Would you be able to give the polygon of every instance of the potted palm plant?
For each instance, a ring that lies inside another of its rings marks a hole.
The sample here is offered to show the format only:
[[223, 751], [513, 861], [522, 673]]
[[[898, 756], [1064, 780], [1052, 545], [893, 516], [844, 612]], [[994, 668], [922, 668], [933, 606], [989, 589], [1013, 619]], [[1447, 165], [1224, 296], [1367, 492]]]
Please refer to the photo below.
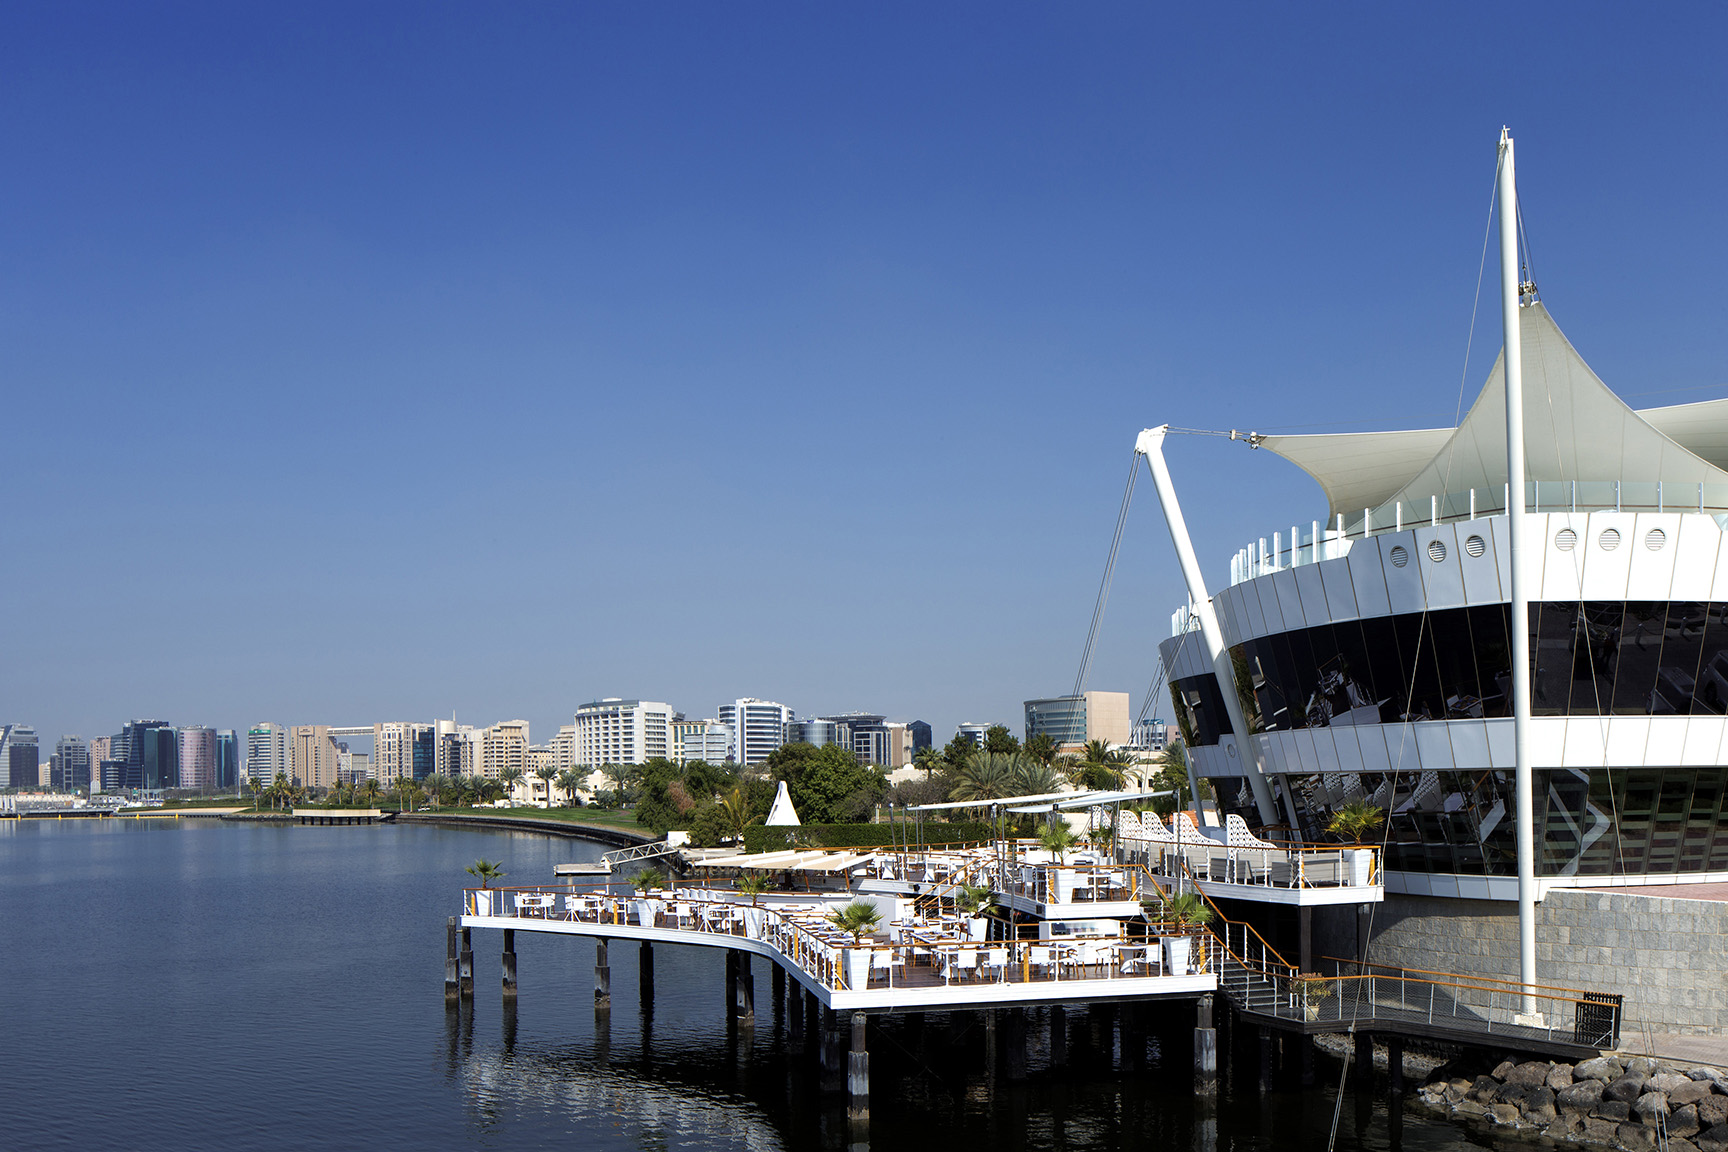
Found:
[[993, 892], [989, 886], [977, 886], [963, 885], [956, 899], [956, 906], [968, 916], [969, 935], [972, 940], [981, 941], [986, 938], [988, 922], [984, 912], [993, 904]]
[[635, 901], [638, 923], [644, 927], [652, 927], [656, 925], [662, 902], [653, 895], [664, 887], [665, 878], [662, 873], [654, 869], [644, 869], [633, 878], [633, 885], [642, 895]]
[[857, 990], [867, 986], [872, 954], [860, 946], [863, 936], [874, 931], [880, 920], [880, 914], [875, 905], [867, 901], [857, 900], [838, 909], [828, 917], [829, 921], [853, 937], [853, 947], [845, 953], [845, 973], [847, 988]]
[[762, 937], [765, 912], [759, 907], [759, 896], [770, 887], [771, 882], [767, 874], [745, 874], [738, 877], [734, 883], [734, 888], [738, 893], [750, 896], [752, 906], [744, 911], [747, 936], [758, 940]]
[[1385, 810], [1363, 800], [1351, 800], [1335, 809], [1327, 830], [1355, 847], [1345, 852], [1350, 864], [1350, 883], [1355, 886], [1366, 886], [1371, 880], [1372, 852], [1363, 846], [1385, 821]]
[[1074, 845], [1075, 837], [1065, 821], [1058, 820], [1039, 829], [1038, 838], [1041, 847], [1048, 851], [1057, 867], [1053, 867], [1048, 870], [1051, 903], [1061, 904], [1070, 902], [1073, 888], [1073, 875], [1064, 868], [1066, 854]]
[[1142, 901], [1147, 920], [1171, 930], [1161, 936], [1166, 972], [1173, 975], [1189, 975], [1191, 970], [1192, 930], [1210, 922], [1213, 916], [1212, 908], [1199, 893], [1181, 892], [1163, 898]]
[[487, 890], [491, 879], [501, 879], [508, 874], [502, 870], [501, 862], [492, 862], [482, 858], [466, 868], [465, 872], [482, 880], [483, 892], [475, 894], [476, 915], [491, 915], [491, 893]]

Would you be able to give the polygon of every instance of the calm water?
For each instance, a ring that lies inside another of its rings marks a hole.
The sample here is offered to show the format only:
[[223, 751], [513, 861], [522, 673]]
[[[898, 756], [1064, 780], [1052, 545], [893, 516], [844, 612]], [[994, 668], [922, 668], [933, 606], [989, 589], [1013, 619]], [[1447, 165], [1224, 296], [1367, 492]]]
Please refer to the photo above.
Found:
[[[473, 1010], [447, 1014], [442, 997], [444, 925], [475, 857], [504, 860], [511, 882], [550, 882], [555, 862], [597, 858], [601, 847], [522, 834], [415, 827], [336, 828], [254, 827], [205, 820], [0, 823], [0, 1147], [169, 1149], [410, 1148], [752, 1149], [843, 1147], [844, 1122], [775, 1026], [767, 965], [756, 962], [757, 1028], [729, 1031], [723, 1012], [722, 952], [659, 946], [651, 1013], [640, 1008], [634, 946], [612, 946], [614, 1006], [608, 1028], [597, 1029], [592, 1004], [593, 944], [519, 934], [520, 1007], [506, 1013], [498, 991], [498, 933], [475, 933], [477, 993]], [[1069, 1071], [1048, 1072], [1043, 1024], [1031, 1030], [1031, 1082], [1011, 1088], [984, 1076], [982, 1028], [972, 1016], [885, 1019], [871, 1031], [875, 1149], [1325, 1149], [1334, 1097], [1326, 1090], [1256, 1095], [1250, 1083], [1224, 1085], [1214, 1143], [1197, 1123], [1190, 1090], [1191, 1010], [1146, 1014], [1142, 1068], [1124, 1051], [1111, 1052], [1085, 1011], [1070, 1011]], [[1337, 1148], [1435, 1150], [1486, 1146], [1463, 1129], [1407, 1114], [1393, 1125], [1383, 1100], [1346, 1099]]]

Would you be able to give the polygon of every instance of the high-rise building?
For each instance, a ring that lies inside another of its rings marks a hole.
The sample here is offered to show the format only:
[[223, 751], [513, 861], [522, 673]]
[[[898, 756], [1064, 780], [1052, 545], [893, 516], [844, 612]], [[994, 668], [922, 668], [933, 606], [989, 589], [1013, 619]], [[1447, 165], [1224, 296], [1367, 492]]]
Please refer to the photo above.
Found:
[[932, 726], [926, 722], [919, 720], [909, 721], [907, 727], [912, 737], [913, 753], [914, 757], [919, 750], [932, 747]]
[[338, 757], [337, 778], [339, 782], [351, 784], [360, 783], [373, 778], [372, 759], [369, 754], [351, 751], [346, 743], [338, 743]]
[[576, 760], [580, 767], [593, 768], [609, 764], [639, 764], [653, 758], [671, 759], [675, 753], [672, 725], [683, 717], [665, 703], [607, 698], [580, 706], [574, 716]]
[[731, 753], [733, 730], [716, 719], [684, 720], [673, 721], [674, 751], [672, 758], [680, 763], [699, 761], [712, 764], [725, 764]]
[[1030, 739], [1037, 734], [1049, 734], [1063, 751], [1077, 751], [1090, 741], [1098, 740], [1112, 746], [1127, 745], [1131, 739], [1130, 694], [1125, 692], [1088, 691], [1081, 694], [1025, 701], [1025, 738]]
[[63, 735], [58, 741], [51, 759], [50, 785], [56, 790], [68, 792], [89, 787], [91, 775], [90, 748], [78, 735]]
[[14, 788], [35, 788], [40, 786], [40, 771], [38, 737], [33, 727], [26, 725], [0, 725], [0, 769], [6, 772], [6, 786]]
[[382, 783], [387, 784], [404, 777], [421, 781], [436, 772], [435, 727], [429, 724], [398, 722], [375, 723], [373, 730], [374, 743], [371, 758], [373, 777]]
[[1169, 732], [1167, 724], [1160, 719], [1151, 719], [1138, 721], [1134, 726], [1131, 747], [1138, 751], [1161, 752], [1168, 746]]
[[463, 750], [465, 742], [463, 734], [473, 732], [471, 726], [458, 725], [454, 719], [444, 720], [434, 721], [434, 772], [453, 779], [465, 774]]
[[134, 719], [111, 739], [114, 767], [112, 776], [105, 767], [102, 772], [102, 790], [157, 791], [178, 786], [178, 737], [173, 727], [164, 721], [149, 719]]
[[526, 720], [513, 720], [492, 725], [480, 731], [476, 773], [487, 779], [499, 780], [505, 770], [514, 769], [525, 773], [529, 769], [527, 751], [530, 741], [530, 726]]
[[248, 730], [246, 769], [247, 778], [254, 787], [269, 787], [279, 774], [293, 780], [293, 769], [290, 732], [283, 726], [263, 721]]
[[230, 728], [216, 731], [216, 788], [223, 790], [237, 787], [239, 776], [239, 751], [236, 731]]
[[297, 725], [292, 728], [292, 750], [293, 778], [301, 785], [319, 788], [333, 787], [337, 783], [338, 761], [338, 747], [328, 725]]
[[[794, 731], [821, 731], [822, 739], [803, 738], [809, 743], [837, 743], [849, 748], [860, 762], [892, 769], [910, 764], [913, 753], [913, 737], [908, 724], [897, 722], [887, 722], [884, 716], [860, 711], [822, 717], [817, 721], [793, 722], [788, 725], [789, 742], [796, 737], [789, 734]], [[815, 726], [828, 726], [817, 730]]]
[[576, 756], [576, 748], [575, 725], [562, 725], [550, 742], [554, 767], [560, 772], [574, 769], [577, 763]]
[[90, 740], [88, 748], [90, 771], [90, 791], [95, 793], [103, 790], [101, 767], [104, 761], [112, 760], [112, 737], [95, 737]]
[[964, 739], [975, 747], [984, 748], [987, 731], [990, 725], [965, 722], [957, 726], [956, 736]]
[[836, 745], [851, 749], [851, 732], [846, 722], [830, 717], [791, 721], [786, 725], [785, 744], [803, 743], [815, 746]]
[[732, 760], [747, 767], [765, 761], [769, 754], [786, 742], [786, 727], [796, 718], [793, 710], [775, 702], [749, 698], [740, 698], [731, 703], [721, 705], [718, 710], [719, 721], [734, 729]]
[[196, 725], [179, 728], [177, 732], [177, 759], [179, 768], [177, 786], [190, 789], [206, 790], [216, 788], [216, 734], [214, 729], [207, 726]]

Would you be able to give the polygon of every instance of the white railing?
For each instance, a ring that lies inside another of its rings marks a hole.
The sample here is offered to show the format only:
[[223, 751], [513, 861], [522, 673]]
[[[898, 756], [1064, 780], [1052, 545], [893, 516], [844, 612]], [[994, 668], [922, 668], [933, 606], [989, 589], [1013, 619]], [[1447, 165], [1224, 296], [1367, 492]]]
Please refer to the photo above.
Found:
[[826, 921], [823, 908], [758, 906], [731, 900], [693, 898], [688, 894], [622, 896], [572, 885], [506, 889], [468, 889], [463, 897], [466, 915], [585, 924], [600, 928], [615, 924], [691, 935], [693, 943], [728, 937], [761, 941], [827, 989], [857, 991], [873, 988], [933, 988], [989, 982], [1017, 984], [1082, 980], [1137, 981], [1172, 975], [1218, 975], [1222, 951], [1210, 934], [1193, 934], [1183, 972], [1170, 971], [1160, 940], [1110, 936], [1045, 941], [968, 939], [963, 918], [952, 916], [900, 920], [887, 925], [887, 939], [867, 938], [858, 942]]

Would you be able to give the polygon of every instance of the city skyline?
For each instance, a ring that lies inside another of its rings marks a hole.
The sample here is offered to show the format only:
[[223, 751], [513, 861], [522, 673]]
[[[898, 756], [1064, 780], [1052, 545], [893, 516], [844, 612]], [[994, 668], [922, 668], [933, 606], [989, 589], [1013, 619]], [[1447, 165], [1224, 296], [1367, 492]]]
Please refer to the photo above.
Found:
[[[709, 8], [483, 10], [313, 6], [295, 10], [137, 6], [18, 11], [0, 48], [0, 92], [17, 179], [0, 188], [0, 362], [10, 430], [0, 481], [11, 562], [0, 567], [0, 703], [47, 741], [160, 715], [223, 725], [449, 714], [555, 730], [578, 702], [616, 695], [721, 702], [744, 690], [815, 715], [861, 705], [951, 731], [962, 721], [1016, 723], [1022, 700], [1071, 690], [1136, 433], [1142, 427], [1360, 430], [1448, 425], [1493, 360], [1492, 313], [1472, 317], [1496, 131], [1514, 125], [1535, 274], [1603, 378], [1644, 406], [1724, 393], [1723, 175], [1718, 8], [1519, 10], [1511, 13], [1390, 10], [1184, 10], [800, 11], [752, 20]], [[1283, 461], [1216, 438], [1183, 437], [1167, 448], [1207, 575], [1218, 585], [1242, 538], [1307, 524], [1327, 506], [1320, 488]], [[1157, 509], [1141, 485], [1088, 686], [1144, 695], [1180, 584]], [[1267, 517], [1257, 528], [1220, 512], [1238, 506]]]

